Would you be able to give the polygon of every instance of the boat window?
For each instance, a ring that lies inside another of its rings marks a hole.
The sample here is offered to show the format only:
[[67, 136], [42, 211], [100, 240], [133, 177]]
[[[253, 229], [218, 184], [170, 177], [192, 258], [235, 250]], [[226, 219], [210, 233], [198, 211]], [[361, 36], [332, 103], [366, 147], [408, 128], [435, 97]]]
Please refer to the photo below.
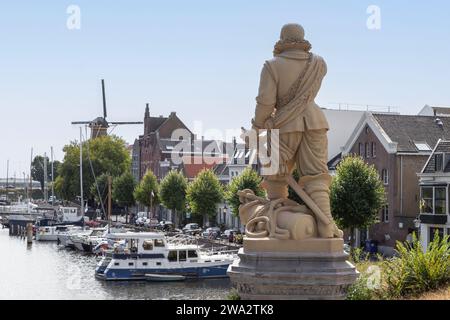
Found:
[[143, 262], [143, 266], [147, 266], [149, 264], [147, 262]]
[[164, 241], [163, 239], [155, 239], [154, 242], [154, 246], [157, 247], [163, 247], [165, 246]]
[[153, 250], [153, 241], [149, 240], [145, 240], [143, 243], [143, 245], [142, 245], [144, 250]]
[[186, 261], [186, 251], [179, 251], [179, 261]]
[[188, 253], [188, 258], [197, 258], [198, 256], [196, 251], [194, 250], [189, 250]]
[[176, 262], [177, 260], [177, 251], [169, 251], [168, 256], [168, 258], [169, 262]]
[[161, 266], [161, 262], [156, 262], [156, 264], [157, 266]]
[[115, 266], [119, 266], [119, 262], [115, 262], [114, 264]]

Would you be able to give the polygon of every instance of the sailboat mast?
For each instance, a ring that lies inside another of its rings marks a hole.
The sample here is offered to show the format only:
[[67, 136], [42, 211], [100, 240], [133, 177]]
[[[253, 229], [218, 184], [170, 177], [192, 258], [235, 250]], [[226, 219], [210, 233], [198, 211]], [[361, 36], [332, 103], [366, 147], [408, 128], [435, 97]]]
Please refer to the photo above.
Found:
[[48, 200], [48, 187], [47, 189], [48, 183], [47, 178], [48, 174], [47, 169], [47, 155], [48, 154], [44, 153], [44, 200], [47, 204]]
[[53, 151], [53, 147], [51, 147], [51, 172], [52, 192], [52, 206], [54, 206], [54, 166]]
[[82, 154], [83, 150], [82, 145], [82, 127], [80, 127], [80, 197], [81, 209], [81, 213], [84, 217], [84, 208], [83, 191], [83, 178], [82, 159]]
[[32, 171], [33, 155], [33, 148], [31, 148], [30, 166], [30, 180], [29, 197], [30, 202], [32, 198], [33, 185], [32, 187]]
[[5, 190], [6, 192], [6, 199], [8, 199], [8, 192], [9, 176], [9, 158], [7, 161], [7, 167], [6, 182]]

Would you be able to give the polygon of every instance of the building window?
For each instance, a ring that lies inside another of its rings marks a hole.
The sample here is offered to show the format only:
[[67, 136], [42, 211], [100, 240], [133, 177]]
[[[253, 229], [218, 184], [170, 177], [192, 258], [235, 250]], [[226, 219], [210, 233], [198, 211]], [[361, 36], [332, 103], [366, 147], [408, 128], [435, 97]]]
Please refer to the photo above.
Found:
[[421, 213], [426, 214], [432, 214], [443, 215], [447, 214], [446, 201], [447, 203], [447, 191], [446, 187], [421, 187], [421, 201], [420, 205]]
[[363, 157], [364, 155], [364, 145], [361, 143], [359, 143], [359, 156]]
[[377, 143], [373, 142], [371, 144], [372, 153], [372, 157], [375, 158], [376, 158], [376, 144]]
[[443, 154], [435, 154], [435, 170], [436, 172], [444, 170], [443, 169]]
[[387, 223], [389, 222], [389, 209], [388, 205], [385, 205], [382, 210], [382, 222]]
[[365, 143], [365, 157], [368, 158], [370, 157], [369, 143]]
[[421, 199], [422, 197], [420, 208], [421, 206], [421, 213], [433, 213], [433, 188], [431, 187], [422, 187], [421, 190], [422, 195]]
[[444, 230], [443, 228], [431, 227], [429, 229], [429, 242], [432, 242], [435, 238], [436, 235], [438, 235], [440, 239], [443, 239], [444, 235]]
[[388, 185], [389, 183], [389, 176], [388, 171], [387, 169], [383, 169], [382, 172], [381, 177], [384, 184], [384, 185]]
[[436, 187], [435, 190], [434, 197], [435, 201], [434, 206], [435, 206], [434, 211], [435, 214], [441, 214], [445, 215], [446, 213], [446, 188], [442, 187]]

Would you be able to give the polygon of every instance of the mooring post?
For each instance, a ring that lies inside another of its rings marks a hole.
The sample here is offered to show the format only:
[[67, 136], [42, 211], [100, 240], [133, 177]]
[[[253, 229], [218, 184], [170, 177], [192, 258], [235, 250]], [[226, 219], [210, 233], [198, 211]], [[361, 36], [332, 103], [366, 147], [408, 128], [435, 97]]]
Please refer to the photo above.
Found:
[[32, 240], [33, 236], [33, 227], [32, 223], [27, 223], [26, 228], [27, 240], [27, 244], [31, 244], [33, 239]]

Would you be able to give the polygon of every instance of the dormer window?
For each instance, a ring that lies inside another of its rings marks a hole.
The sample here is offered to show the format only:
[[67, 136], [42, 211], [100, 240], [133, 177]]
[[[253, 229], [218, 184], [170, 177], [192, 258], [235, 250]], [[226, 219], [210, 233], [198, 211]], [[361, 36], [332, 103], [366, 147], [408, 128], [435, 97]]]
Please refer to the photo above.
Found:
[[425, 142], [414, 142], [415, 146], [419, 152], [428, 152], [432, 151], [431, 147]]
[[435, 171], [438, 172], [443, 171], [443, 154], [435, 154]]

